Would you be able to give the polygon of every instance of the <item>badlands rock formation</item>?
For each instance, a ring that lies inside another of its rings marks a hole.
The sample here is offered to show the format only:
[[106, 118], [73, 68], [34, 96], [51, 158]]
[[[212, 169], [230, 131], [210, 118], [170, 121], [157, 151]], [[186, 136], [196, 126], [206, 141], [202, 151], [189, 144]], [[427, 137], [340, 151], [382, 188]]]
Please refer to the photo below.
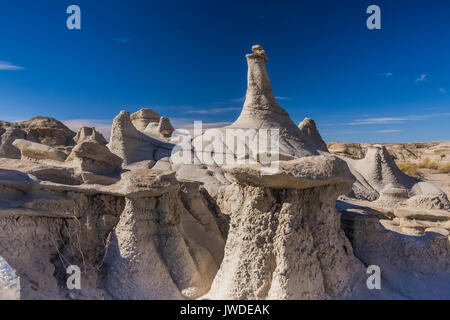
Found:
[[425, 209], [443, 209], [450, 210], [450, 204], [444, 192], [432, 184], [420, 181], [406, 175], [400, 171], [384, 146], [378, 145], [368, 147], [366, 155], [362, 160], [355, 160], [343, 157], [348, 163], [350, 168], [357, 179], [357, 181], [354, 185], [351, 196], [359, 199], [372, 201], [375, 200], [382, 205], [395, 207], [405, 204], [402, 202], [412, 203]]
[[279, 106], [274, 96], [270, 80], [266, 70], [266, 63], [268, 59], [265, 52], [262, 47], [257, 45], [252, 48], [253, 53], [246, 56], [248, 64], [248, 84], [246, 96], [242, 112], [236, 121], [228, 127], [235, 129], [279, 129], [279, 148], [280, 160], [284, 160], [307, 156], [317, 155], [318, 153], [315, 146], [294, 123], [287, 112]]
[[52, 147], [39, 143], [33, 142], [23, 139], [17, 139], [11, 144], [15, 147], [20, 150], [21, 158], [24, 159], [29, 159], [55, 161], [61, 162], [64, 161], [68, 155], [61, 151], [56, 148]]
[[[396, 163], [408, 174], [426, 181], [431, 182], [437, 186], [450, 197], [450, 141], [441, 141], [443, 142], [399, 143], [385, 143], [383, 145]], [[357, 160], [365, 158], [368, 148], [374, 145], [370, 143], [358, 143], [332, 142], [327, 144], [331, 153], [341, 156]]]
[[97, 132], [95, 128], [91, 127], [84, 127], [80, 128], [77, 134], [74, 139], [74, 141], [78, 144], [84, 141], [93, 141], [106, 145], [107, 143], [106, 139], [104, 137], [101, 133]]
[[0, 121], [0, 157], [20, 159], [20, 151], [11, 144], [17, 139], [25, 139], [34, 142], [43, 144], [52, 147], [58, 147], [63, 148], [67, 146], [72, 146], [76, 143], [74, 141], [75, 133], [73, 132], [62, 123], [52, 118], [46, 117], [36, 117], [30, 120], [16, 123], [12, 123], [4, 121]]
[[[450, 215], [447, 198], [436, 187], [401, 174], [384, 147], [369, 148], [364, 159], [354, 160], [330, 154], [312, 119], [305, 119], [298, 127], [276, 101], [266, 69], [267, 55], [261, 46], [254, 46], [248, 56], [248, 85], [246, 98], [241, 115], [232, 125], [224, 128], [194, 132], [174, 130], [168, 119], [149, 109], [143, 109], [131, 115], [123, 110], [114, 120], [109, 144], [92, 128], [82, 128], [76, 135], [44, 117], [33, 121], [43, 129], [29, 124], [2, 124], [0, 154], [0, 268], [15, 273], [20, 279], [0, 277], [0, 297], [11, 296], [11, 283], [16, 283], [15, 297], [26, 299], [341, 299], [368, 298], [449, 298], [449, 229]], [[368, 290], [366, 268], [370, 265], [379, 265], [382, 271], [382, 290]], [[68, 266], [78, 266], [81, 272], [81, 289], [71, 290], [66, 286]], [[227, 155], [234, 163], [224, 163]]]
[[[450, 162], [450, 141], [443, 141], [441, 142], [404, 143], [387, 143], [383, 144], [389, 153], [396, 162], [421, 162], [427, 159], [437, 162]], [[329, 142], [327, 145], [330, 152], [337, 155], [355, 159], [360, 159], [364, 158], [368, 147], [373, 144], [367, 143], [358, 143], [336, 142]]]
[[[170, 156], [173, 145], [160, 140], [151, 135], [137, 129], [132, 123], [130, 115], [127, 111], [122, 111], [113, 121], [110, 141], [107, 147], [116, 155], [123, 159], [124, 168], [152, 168], [157, 161]], [[139, 122], [141, 129], [149, 118], [138, 118], [134, 116], [135, 122], [139, 120], [144, 122]], [[142, 110], [137, 113], [144, 115], [148, 114], [147, 110]], [[153, 123], [149, 122], [146, 127]]]
[[366, 265], [376, 265], [380, 267], [388, 283], [403, 297], [419, 299], [449, 299], [450, 267], [450, 204], [446, 194], [433, 184], [410, 177], [401, 172], [385, 147], [380, 145], [367, 145], [364, 150], [365, 158], [357, 160], [341, 156], [347, 163], [356, 180], [350, 193], [337, 202], [337, 208], [343, 213], [342, 220], [344, 229], [352, 244], [356, 256]]
[[305, 118], [298, 126], [301, 132], [309, 138], [314, 144], [317, 149], [321, 151], [328, 152], [329, 152], [327, 146], [323, 140], [320, 134], [314, 121], [315, 120], [313, 120], [309, 118]]
[[350, 297], [361, 285], [364, 266], [354, 257], [351, 246], [340, 227], [339, 217], [335, 208], [335, 200], [339, 194], [347, 192], [354, 180], [344, 162], [332, 156], [317, 156], [297, 159], [280, 163], [280, 171], [272, 175], [261, 175], [262, 166], [231, 165], [223, 168], [233, 183], [223, 189], [218, 198], [219, 207], [230, 216], [230, 226], [224, 259], [207, 298], [220, 299], [321, 299]]

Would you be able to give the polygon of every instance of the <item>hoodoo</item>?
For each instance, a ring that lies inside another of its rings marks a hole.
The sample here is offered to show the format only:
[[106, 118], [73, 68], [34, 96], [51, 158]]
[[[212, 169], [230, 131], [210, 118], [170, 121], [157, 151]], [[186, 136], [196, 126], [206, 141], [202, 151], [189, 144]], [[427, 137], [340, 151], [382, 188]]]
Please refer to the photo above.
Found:
[[427, 209], [441, 209], [450, 210], [450, 204], [448, 199], [444, 192], [434, 185], [406, 175], [399, 169], [385, 147], [380, 145], [376, 145], [367, 147], [367, 153], [363, 159], [357, 160], [342, 157], [348, 164], [352, 172], [357, 179], [353, 187], [352, 196], [364, 200], [377, 200], [377, 204], [381, 206], [391, 206], [393, 207], [412, 204]]
[[[301, 157], [317, 155], [319, 154], [314, 142], [298, 128], [285, 110], [279, 106], [274, 95], [271, 83], [266, 68], [266, 63], [268, 59], [264, 50], [260, 45], [256, 45], [252, 47], [253, 53], [246, 55], [248, 66], [248, 80], [246, 98], [240, 115], [236, 121], [229, 126], [218, 129], [206, 130], [202, 135], [195, 138], [193, 142], [193, 146], [202, 146], [201, 150], [195, 149], [196, 155], [199, 159], [211, 158], [220, 154], [232, 154], [237, 159], [248, 159], [253, 146], [259, 145], [257, 158], [269, 156], [273, 159], [290, 160]], [[229, 143], [230, 133], [234, 130], [235, 137], [246, 145], [244, 150], [238, 150], [235, 145]], [[212, 136], [217, 140], [222, 140], [224, 147], [218, 149], [219, 142], [208, 146], [204, 141], [210, 141]], [[260, 146], [269, 141], [274, 141], [265, 154]], [[262, 141], [261, 136], [262, 132], [267, 135], [267, 141]]]
[[327, 147], [320, 134], [317, 128], [316, 124], [314, 120], [310, 118], [305, 118], [298, 126], [301, 132], [306, 135], [319, 151], [329, 152]]
[[246, 96], [243, 108], [241, 113], [237, 120], [229, 128], [256, 129], [280, 129], [280, 159], [292, 159], [298, 157], [309, 156], [318, 154], [314, 146], [295, 124], [284, 109], [279, 106], [274, 95], [271, 83], [266, 68], [266, 63], [268, 60], [265, 50], [259, 44], [252, 47], [253, 53], [246, 56], [248, 65], [248, 84]]

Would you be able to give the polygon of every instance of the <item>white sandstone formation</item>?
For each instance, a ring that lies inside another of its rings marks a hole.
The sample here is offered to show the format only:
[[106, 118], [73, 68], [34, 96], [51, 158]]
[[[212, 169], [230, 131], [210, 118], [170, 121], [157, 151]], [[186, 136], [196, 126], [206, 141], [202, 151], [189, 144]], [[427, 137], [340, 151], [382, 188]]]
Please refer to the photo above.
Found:
[[19, 126], [15, 125], [11, 125], [8, 123], [3, 123], [0, 127], [0, 157], [6, 157], [20, 159], [21, 157], [20, 151], [11, 144], [17, 139], [26, 139], [26, 133], [22, 130], [21, 130]]
[[364, 159], [356, 160], [342, 157], [348, 164], [352, 172], [357, 179], [353, 187], [353, 190], [350, 196], [364, 200], [372, 201], [376, 200], [377, 205], [382, 206], [394, 207], [402, 205], [420, 207], [424, 209], [441, 209], [450, 210], [450, 204], [445, 193], [431, 183], [423, 182], [415, 178], [406, 175], [400, 171], [392, 158], [389, 154], [384, 146], [378, 145], [373, 146], [369, 146]]
[[[58, 298], [93, 299], [152, 299], [195, 298], [207, 292], [220, 265], [225, 243], [214, 214], [209, 210], [207, 201], [199, 191], [199, 183], [177, 181], [174, 172], [165, 173], [152, 170], [140, 170], [123, 173], [121, 181], [111, 185], [64, 184], [36, 179], [34, 175], [6, 170], [0, 170], [0, 187], [2, 191], [0, 198], [0, 253], [16, 271], [21, 280], [21, 295], [26, 299]], [[82, 271], [83, 283], [82, 290], [74, 292], [67, 289], [65, 268], [69, 265], [79, 265]], [[189, 194], [182, 195], [184, 189], [189, 189]], [[11, 169], [16, 164], [10, 162]]]
[[148, 126], [150, 124], [157, 127], [158, 123], [159, 125], [160, 116], [157, 112], [151, 109], [142, 109], [130, 115], [131, 120], [136, 129], [140, 131], [145, 131], [145, 130]]
[[141, 109], [130, 116], [132, 123], [136, 129], [143, 133], [159, 140], [166, 141], [166, 138], [170, 137], [174, 131], [174, 129], [167, 117], [162, 117], [155, 111], [151, 109]]
[[264, 50], [261, 46], [257, 45], [252, 47], [253, 53], [246, 56], [248, 64], [248, 84], [246, 96], [242, 112], [238, 118], [229, 128], [256, 129], [280, 129], [280, 160], [305, 156], [318, 155], [317, 151], [315, 147], [299, 129], [291, 119], [286, 111], [279, 106], [274, 96], [270, 80], [266, 70], [266, 63], [268, 59]]
[[35, 117], [31, 119], [20, 123], [21, 128], [26, 132], [27, 140], [41, 143], [46, 145], [55, 147], [60, 146], [70, 146], [74, 145], [74, 139], [75, 133], [73, 132], [62, 123], [61, 122], [49, 117]]
[[[108, 290], [117, 299], [195, 299], [208, 291], [223, 257], [224, 241], [214, 218], [200, 198], [195, 199], [197, 191], [192, 190], [191, 199], [185, 203], [192, 203], [185, 207], [180, 196], [180, 183], [175, 178], [174, 173], [163, 174], [153, 170], [138, 170], [127, 173], [124, 177], [127, 193], [125, 206], [111, 239], [111, 244], [106, 261], [110, 267], [106, 282]], [[195, 211], [188, 211], [194, 201], [197, 207]]]
[[354, 179], [344, 161], [331, 156], [319, 156], [302, 158], [280, 163], [280, 171], [273, 175], [260, 175], [260, 168], [243, 165], [228, 166], [223, 169], [235, 183], [224, 188], [218, 196], [218, 203], [223, 212], [230, 216], [230, 224], [224, 260], [209, 293], [205, 298], [220, 299], [316, 299], [347, 298], [361, 286], [361, 280], [365, 271], [363, 266], [353, 255], [351, 246], [340, 227], [339, 216], [335, 208], [335, 201], [338, 196], [350, 189]]
[[[273, 158], [276, 154], [279, 160], [289, 160], [300, 157], [318, 155], [318, 151], [314, 144], [294, 123], [287, 112], [279, 106], [274, 96], [270, 80], [266, 69], [267, 55], [261, 46], [257, 45], [252, 47], [253, 53], [246, 56], [248, 64], [248, 84], [245, 102], [240, 116], [234, 123], [227, 127], [219, 129], [208, 129], [202, 135], [195, 138], [193, 142], [197, 159], [201, 162], [212, 157], [220, 166], [226, 162], [220, 160], [228, 155], [237, 159], [248, 159], [253, 145], [261, 144], [261, 133], [267, 134], [267, 142], [279, 136], [276, 146], [268, 147], [266, 152], [259, 146], [257, 155], [252, 154], [253, 158], [258, 159], [262, 156]], [[245, 153], [237, 149], [237, 144], [231, 145], [226, 141], [222, 141], [223, 147], [219, 148], [217, 146], [220, 142], [210, 143], [211, 139], [216, 138], [218, 131], [225, 137], [228, 129], [234, 130], [237, 139], [245, 143]]]
[[343, 214], [343, 223], [344, 229], [352, 244], [356, 256], [366, 265], [376, 265], [381, 268], [384, 278], [393, 289], [397, 298], [406, 299], [448, 299], [450, 274], [450, 207], [446, 194], [432, 184], [408, 176], [401, 172], [384, 146], [377, 145], [373, 146], [367, 145], [364, 159], [356, 160], [341, 156], [348, 164], [353, 174], [357, 179], [348, 198], [342, 198], [337, 207]]
[[74, 140], [77, 144], [79, 144], [85, 141], [94, 141], [104, 145], [108, 144], [107, 143], [107, 142], [103, 135], [99, 132], [93, 127], [84, 127], [80, 128]]
[[82, 142], [77, 144], [73, 149], [66, 161], [71, 162], [73, 166], [79, 167], [82, 171], [86, 171], [104, 175], [108, 175], [116, 173], [120, 170], [122, 162], [121, 158], [114, 154], [103, 144], [94, 140], [85, 140]]
[[325, 152], [329, 152], [327, 146], [323, 140], [317, 128], [316, 124], [313, 119], [309, 118], [305, 118], [298, 126], [301, 132], [310, 139], [310, 140], [315, 146], [318, 150]]
[[[398, 162], [419, 163], [428, 160], [439, 163], [446, 163], [450, 162], [450, 141], [440, 141], [438, 142], [422, 142], [400, 143], [384, 143], [384, 145], [394, 160]], [[364, 158], [366, 150], [371, 144], [369, 143], [358, 143], [336, 142], [331, 142], [327, 144], [331, 153], [355, 159], [360, 159]]]
[[172, 145], [163, 141], [151, 137], [136, 129], [133, 124], [130, 118], [130, 114], [126, 111], [122, 111], [113, 121], [111, 136], [108, 146], [111, 152], [123, 159], [123, 168], [140, 168], [147, 169], [153, 167], [156, 161], [171, 155]]
[[376, 265], [380, 267], [383, 279], [382, 286], [382, 291], [386, 291], [386, 285], [392, 288], [394, 298], [403, 299], [450, 299], [450, 237], [448, 236], [450, 228], [450, 212], [441, 211], [425, 213], [423, 209], [395, 209], [395, 215], [399, 217], [392, 218], [392, 214], [380, 209], [375, 210], [364, 206], [364, 202], [358, 205], [340, 202], [338, 208], [343, 214], [342, 223], [356, 256], [366, 265]]
[[174, 129], [170, 122], [169, 118], [165, 117], [161, 117], [159, 123], [158, 122], [158, 127], [157, 129], [160, 134], [165, 137], [170, 137], [174, 131]]
[[45, 145], [40, 143], [32, 142], [27, 140], [21, 139], [17, 139], [13, 141], [13, 146], [20, 150], [22, 159], [27, 159], [41, 161], [53, 161], [62, 162], [66, 160], [67, 154], [60, 150], [56, 148]]
[[70, 150], [71, 146], [73, 146], [75, 133], [73, 132], [60, 122], [52, 118], [46, 117], [35, 117], [35, 118], [22, 122], [12, 123], [4, 121], [0, 121], [0, 157], [20, 159], [20, 151], [11, 144], [17, 139], [23, 139], [42, 144], [52, 147], [56, 147]]

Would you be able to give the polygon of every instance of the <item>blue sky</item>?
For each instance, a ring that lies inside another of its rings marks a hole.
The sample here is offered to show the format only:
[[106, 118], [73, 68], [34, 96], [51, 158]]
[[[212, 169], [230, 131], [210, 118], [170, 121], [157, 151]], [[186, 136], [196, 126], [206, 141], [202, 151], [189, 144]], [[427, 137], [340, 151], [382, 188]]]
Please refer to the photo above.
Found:
[[[246, 61], [244, 56], [255, 43], [263, 45], [269, 57], [268, 69], [279, 104], [287, 110], [296, 123], [307, 117], [314, 118], [325, 141], [348, 141], [393, 142], [450, 140], [450, 2], [417, 0], [375, 1], [340, 0], [290, 1], [234, 1], [64, 0], [0, 0], [0, 119], [11, 121], [24, 120], [37, 115], [51, 116], [72, 125], [89, 124], [106, 128], [121, 110], [136, 111], [142, 107], [153, 108], [162, 115], [170, 117], [177, 126], [184, 126], [198, 119], [208, 123], [226, 123], [237, 119], [246, 89]], [[73, 3], [81, 6], [82, 30], [70, 31], [66, 28], [66, 8]], [[366, 29], [366, 7], [375, 3], [381, 7], [382, 30]]]

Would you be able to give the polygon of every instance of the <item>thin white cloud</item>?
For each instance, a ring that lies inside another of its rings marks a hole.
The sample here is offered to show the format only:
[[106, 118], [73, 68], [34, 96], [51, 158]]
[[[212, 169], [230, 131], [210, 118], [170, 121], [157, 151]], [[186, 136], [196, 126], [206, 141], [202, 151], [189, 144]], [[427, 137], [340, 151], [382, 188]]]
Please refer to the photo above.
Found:
[[19, 70], [23, 70], [23, 67], [17, 66], [12, 64], [12, 63], [4, 61], [0, 61], [0, 70], [15, 71]]
[[447, 90], [443, 89], [445, 88], [441, 88], [439, 89], [441, 93], [447, 93]]
[[422, 74], [419, 78], [416, 79], [416, 83], [421, 82], [422, 82], [426, 81], [428, 76], [426, 74]]
[[383, 133], [394, 133], [401, 132], [401, 130], [393, 129], [391, 130], [380, 130], [376, 132]]
[[404, 121], [406, 119], [402, 118], [393, 118], [383, 117], [379, 118], [358, 119], [346, 124], [354, 126], [355, 125], [361, 125], [380, 124], [384, 124], [392, 122]]
[[393, 73], [391, 72], [385, 72], [381, 73], [377, 73], [376, 76], [386, 78], [392, 77], [393, 75]]
[[279, 96], [274, 97], [278, 100], [291, 100], [291, 98], [287, 97]]
[[449, 117], [450, 113], [430, 113], [432, 114], [416, 115], [410, 115], [399, 117], [384, 117], [374, 118], [356, 119], [346, 124], [352, 126], [361, 125], [376, 125], [381, 124], [396, 123], [408, 121], [417, 121], [428, 120], [434, 118], [445, 117]]
[[[243, 97], [238, 98], [234, 99], [229, 100], [234, 103], [242, 103], [244, 102], [246, 97], [245, 96]], [[280, 96], [276, 96], [274, 97], [278, 100], [291, 100], [291, 98], [289, 97]]]
[[129, 40], [128, 38], [123, 38], [117, 37], [119, 38], [115, 38], [114, 41], [115, 42], [119, 44], [127, 44]]
[[[205, 122], [207, 123], [202, 123], [202, 129], [207, 129], [220, 128], [228, 126], [232, 124], [232, 122]], [[178, 124], [174, 127], [177, 129], [181, 129], [190, 130], [194, 129], [194, 125], [193, 120], [192, 122], [183, 124], [176, 122]]]
[[241, 103], [245, 101], [245, 96], [243, 97], [233, 99], [229, 100], [234, 103]]
[[68, 120], [62, 121], [67, 127], [73, 131], [77, 132], [81, 127], [95, 127], [98, 132], [102, 133], [105, 138], [105, 139], [109, 140], [111, 132], [112, 120], [107, 120], [85, 119], [71, 119], [73, 120]]
[[239, 111], [243, 108], [239, 107], [231, 107], [229, 108], [220, 108], [204, 109], [190, 110], [186, 111], [186, 113], [191, 114], [215, 114], [228, 112], [235, 111]]

